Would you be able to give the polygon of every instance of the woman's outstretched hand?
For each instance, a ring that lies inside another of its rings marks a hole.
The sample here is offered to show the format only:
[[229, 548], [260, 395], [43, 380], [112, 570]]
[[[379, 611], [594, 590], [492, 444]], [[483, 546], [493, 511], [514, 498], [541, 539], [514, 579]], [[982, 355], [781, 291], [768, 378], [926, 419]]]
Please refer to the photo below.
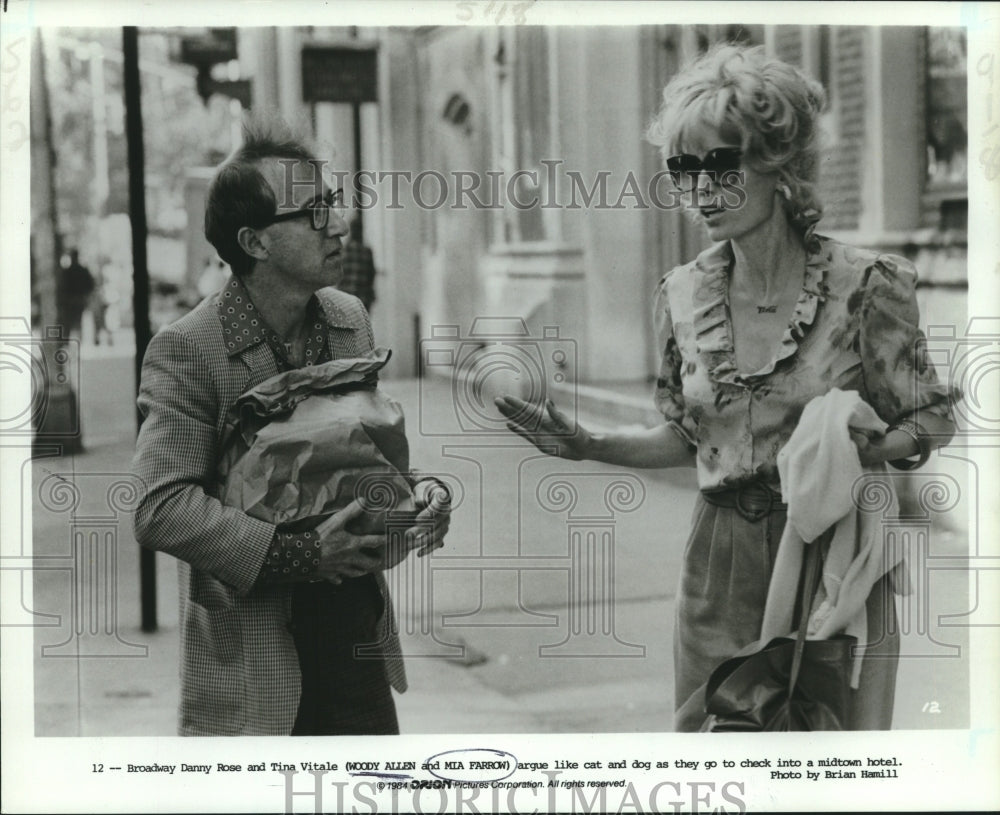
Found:
[[507, 421], [507, 428], [548, 454], [571, 460], [582, 460], [587, 458], [592, 439], [591, 433], [556, 408], [552, 401], [547, 399], [543, 404], [533, 404], [513, 396], [505, 395], [495, 398], [494, 403], [500, 413]]

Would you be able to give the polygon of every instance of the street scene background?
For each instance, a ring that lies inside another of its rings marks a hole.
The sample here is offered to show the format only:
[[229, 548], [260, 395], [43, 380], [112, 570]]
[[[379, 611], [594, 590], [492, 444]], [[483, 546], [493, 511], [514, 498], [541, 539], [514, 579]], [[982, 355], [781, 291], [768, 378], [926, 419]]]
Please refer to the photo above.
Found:
[[[35, 732], [47, 736], [173, 735], [175, 729], [178, 643], [175, 563], [160, 554], [141, 567], [128, 512], [136, 486], [128, 474], [136, 433], [135, 364], [147, 338], [218, 288], [228, 273], [200, 232], [205, 190], [212, 169], [236, 146], [245, 108], [272, 108], [308, 131], [331, 164], [346, 170], [455, 173], [541, 171], [556, 160], [591, 183], [606, 171], [613, 205], [629, 172], [645, 180], [658, 170], [658, 158], [641, 137], [664, 83], [687, 60], [720, 39], [756, 43], [812, 72], [829, 90], [828, 153], [820, 178], [827, 213], [818, 231], [856, 244], [904, 254], [919, 265], [922, 319], [944, 346], [966, 331], [968, 175], [965, 31], [951, 28], [725, 25], [594, 28], [282, 28], [137, 30], [140, 121], [130, 119], [122, 29], [45, 28], [32, 43], [32, 337], [51, 372], [35, 421], [35, 458], [18, 485], [32, 520], [33, 564], [19, 574], [33, 589], [20, 624], [34, 626]], [[664, 732], [671, 727], [673, 602], [695, 494], [694, 470], [641, 473], [545, 458], [503, 430], [490, 405], [495, 392], [551, 397], [591, 427], [655, 423], [651, 395], [656, 359], [648, 297], [659, 276], [707, 244], [685, 213], [621, 206], [462, 209], [420, 206], [404, 196], [404, 206], [358, 208], [376, 268], [372, 312], [376, 341], [395, 352], [381, 387], [404, 406], [413, 465], [459, 485], [448, 545], [422, 563], [399, 567], [391, 578], [411, 686], [397, 701], [402, 732]], [[919, 476], [898, 481], [918, 591], [900, 602], [903, 648], [894, 720], [898, 729], [961, 728], [969, 721], [969, 659], [964, 622], [977, 606], [958, 563], [977, 541], [968, 510], [979, 492], [960, 445], [935, 456]], [[128, 122], [142, 135], [143, 264], [135, 263], [136, 205], [129, 191], [138, 170]], [[452, 348], [456, 363], [438, 370], [428, 349]], [[931, 483], [945, 484], [946, 500], [927, 504]], [[490, 349], [500, 347], [515, 365], [492, 366]], [[528, 177], [514, 192], [528, 198], [540, 185]]]

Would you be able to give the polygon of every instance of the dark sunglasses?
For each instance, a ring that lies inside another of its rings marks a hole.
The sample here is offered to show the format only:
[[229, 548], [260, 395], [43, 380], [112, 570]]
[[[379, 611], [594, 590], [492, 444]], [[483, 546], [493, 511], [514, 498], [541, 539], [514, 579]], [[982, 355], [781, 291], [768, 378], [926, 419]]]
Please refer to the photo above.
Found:
[[319, 231], [325, 230], [329, 222], [329, 216], [331, 209], [338, 210], [338, 216], [345, 210], [344, 193], [342, 187], [335, 190], [327, 191], [322, 197], [297, 210], [274, 215], [259, 226], [262, 228], [278, 222], [290, 220], [308, 215], [311, 219], [312, 230]]
[[710, 173], [713, 180], [718, 180], [724, 173], [736, 171], [741, 167], [742, 151], [737, 147], [721, 147], [711, 150], [701, 159], [691, 154], [680, 154], [669, 157], [666, 161], [666, 166], [674, 184], [686, 191], [693, 190], [698, 184], [699, 175], [703, 172]]

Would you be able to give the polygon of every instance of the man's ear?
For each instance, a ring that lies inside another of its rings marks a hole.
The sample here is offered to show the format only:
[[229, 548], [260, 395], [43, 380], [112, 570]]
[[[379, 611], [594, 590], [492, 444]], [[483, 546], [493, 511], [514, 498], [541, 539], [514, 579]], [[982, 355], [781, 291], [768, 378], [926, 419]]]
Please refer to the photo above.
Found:
[[250, 227], [245, 226], [240, 228], [237, 234], [237, 239], [240, 246], [245, 253], [256, 260], [265, 260], [269, 257], [269, 253], [264, 241], [258, 231]]

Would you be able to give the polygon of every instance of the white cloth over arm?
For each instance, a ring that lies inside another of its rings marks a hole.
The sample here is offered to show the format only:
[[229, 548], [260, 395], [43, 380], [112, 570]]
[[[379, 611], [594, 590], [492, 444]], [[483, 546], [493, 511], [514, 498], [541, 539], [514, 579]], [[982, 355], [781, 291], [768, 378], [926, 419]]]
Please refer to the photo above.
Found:
[[[833, 532], [824, 561], [822, 581], [812, 605], [807, 635], [818, 640], [843, 632], [857, 637], [860, 646], [853, 679], [856, 684], [860, 671], [860, 657], [867, 639], [866, 601], [877, 580], [901, 561], [900, 550], [886, 551], [880, 519], [857, 508], [854, 494], [864, 473], [885, 473], [884, 467], [863, 469], [849, 430], [883, 434], [887, 425], [856, 392], [834, 389], [808, 403], [793, 434], [777, 458], [784, 500], [788, 505], [788, 520], [780, 543], [769, 588], [762, 627], [761, 642], [790, 633], [804, 549], [833, 526]], [[896, 498], [887, 478], [886, 486], [892, 496], [889, 512], [895, 511]]]

